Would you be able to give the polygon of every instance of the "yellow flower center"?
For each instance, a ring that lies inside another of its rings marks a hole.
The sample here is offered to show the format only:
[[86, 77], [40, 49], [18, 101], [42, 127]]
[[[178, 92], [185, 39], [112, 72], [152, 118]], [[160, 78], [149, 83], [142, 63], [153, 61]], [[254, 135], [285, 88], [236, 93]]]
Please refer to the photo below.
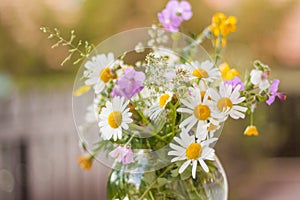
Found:
[[208, 106], [203, 104], [199, 104], [199, 105], [195, 107], [194, 112], [195, 117], [200, 120], [207, 120], [210, 116], [211, 112]]
[[163, 94], [159, 99], [159, 106], [162, 108], [165, 106], [167, 101], [170, 97], [170, 95], [168, 94]]
[[199, 69], [195, 69], [192, 74], [192, 75], [197, 77], [200, 78], [208, 78], [209, 76], [206, 70], [205, 70], [201, 68], [197, 68]]
[[101, 80], [105, 83], [107, 83], [112, 77], [113, 79], [113, 76], [111, 72], [110, 68], [103, 68], [105, 69], [101, 70], [99, 76]]
[[202, 146], [198, 143], [193, 143], [189, 145], [186, 150], [186, 155], [188, 159], [194, 160], [199, 158], [202, 152]]
[[217, 103], [217, 106], [220, 112], [224, 112], [225, 111], [229, 109], [227, 108], [231, 109], [233, 105], [230, 99], [226, 97], [227, 98], [220, 98]]
[[108, 124], [113, 128], [117, 128], [121, 125], [122, 119], [122, 113], [119, 111], [114, 111], [110, 113], [108, 117]]

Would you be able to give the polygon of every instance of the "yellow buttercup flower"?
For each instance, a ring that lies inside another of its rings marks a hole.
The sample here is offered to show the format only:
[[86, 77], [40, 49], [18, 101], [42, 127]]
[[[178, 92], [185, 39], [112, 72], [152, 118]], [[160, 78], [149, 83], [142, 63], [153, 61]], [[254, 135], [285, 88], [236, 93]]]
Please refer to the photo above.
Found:
[[90, 170], [92, 166], [93, 158], [91, 155], [81, 155], [83, 156], [79, 156], [77, 159], [77, 161], [81, 168], [85, 170]]
[[214, 36], [218, 38], [214, 40], [216, 41], [215, 42], [216, 46], [220, 46], [225, 47], [226, 45], [226, 41], [227, 37], [231, 32], [235, 32], [236, 30], [236, 25], [237, 21], [236, 17], [232, 16], [227, 17], [225, 14], [221, 13], [216, 13], [212, 18], [212, 23], [209, 27], [209, 28]]
[[227, 17], [225, 14], [221, 13], [216, 13], [212, 18], [212, 23], [209, 27], [210, 29], [217, 38], [220, 35], [224, 36], [222, 37], [226, 37], [228, 36], [230, 32], [235, 32], [236, 30], [236, 25], [237, 21], [236, 17], [232, 16]]
[[224, 22], [223, 26], [221, 26], [221, 31], [224, 37], [227, 37], [228, 36], [230, 32], [234, 32], [236, 31], [236, 27], [237, 19], [233, 16], [231, 16], [227, 18]]
[[226, 21], [227, 16], [223, 13], [216, 13], [212, 18], [212, 23], [215, 24], [219, 25], [223, 23], [224, 21], [225, 19]]
[[244, 135], [249, 136], [258, 136], [259, 133], [256, 127], [257, 126], [249, 125], [244, 132]]
[[86, 85], [83, 86], [73, 92], [74, 97], [75, 96], [79, 96], [89, 91], [91, 87], [92, 86]]
[[226, 19], [226, 15], [222, 13], [216, 13], [212, 18], [212, 23], [209, 27], [209, 28], [213, 33], [217, 38], [221, 33], [221, 27], [224, 22]]
[[227, 65], [229, 64], [225, 62], [221, 64], [220, 63], [219, 69], [221, 73], [222, 78], [225, 80], [232, 80], [235, 76], [239, 76], [240, 74], [240, 72], [235, 69], [231, 69], [229, 65]]

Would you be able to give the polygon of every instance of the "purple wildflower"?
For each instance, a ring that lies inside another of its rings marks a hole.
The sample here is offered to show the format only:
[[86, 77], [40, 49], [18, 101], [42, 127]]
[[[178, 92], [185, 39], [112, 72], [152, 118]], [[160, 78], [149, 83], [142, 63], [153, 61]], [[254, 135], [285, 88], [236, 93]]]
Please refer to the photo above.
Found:
[[188, 20], [192, 17], [192, 13], [191, 6], [187, 1], [180, 1], [180, 2], [176, 0], [173, 0], [169, 1], [166, 7], [166, 9], [172, 11], [173, 15], [180, 19], [181, 21]]
[[271, 86], [270, 87], [270, 95], [267, 101], [265, 102], [269, 105], [271, 105], [275, 100], [276, 95], [281, 101], [284, 101], [286, 99], [286, 95], [285, 95], [282, 93], [278, 93], [277, 90], [278, 92], [278, 88], [280, 81], [281, 80], [275, 79], [274, 79]]
[[133, 68], [128, 68], [126, 69], [125, 70], [124, 75], [118, 79], [118, 80], [112, 91], [112, 95], [113, 97], [118, 96], [124, 97], [128, 99], [129, 99], [133, 96], [138, 93], [144, 88], [143, 83], [145, 79], [145, 74], [142, 72], [135, 71]]
[[108, 154], [110, 155], [110, 156], [114, 158], [119, 162], [122, 162], [122, 164], [128, 164], [134, 162], [132, 149], [128, 147], [124, 146], [119, 146]]
[[160, 22], [167, 31], [174, 32], [178, 32], [178, 27], [180, 26], [181, 22], [179, 18], [178, 17], [174, 17], [172, 11], [166, 9], [159, 13], [158, 12], [158, 17]]
[[181, 24], [184, 20], [189, 20], [192, 16], [192, 14], [191, 5], [186, 1], [170, 0], [167, 5], [165, 9], [162, 12], [158, 13], [158, 18], [160, 22], [167, 31], [174, 32], [178, 32], [178, 29]]
[[244, 89], [244, 84], [238, 76], [235, 76], [234, 79], [226, 81], [225, 80], [225, 84], [232, 85], [232, 87], [233, 89], [237, 87], [239, 84], [240, 86], [240, 91], [243, 91]]

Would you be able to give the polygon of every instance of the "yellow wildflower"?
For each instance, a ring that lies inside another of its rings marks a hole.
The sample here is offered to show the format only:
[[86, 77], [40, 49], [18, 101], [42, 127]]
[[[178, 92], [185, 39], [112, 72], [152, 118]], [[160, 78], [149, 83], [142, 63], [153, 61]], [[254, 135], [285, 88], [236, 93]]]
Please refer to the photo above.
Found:
[[230, 32], [235, 32], [236, 30], [236, 25], [237, 19], [233, 16], [231, 16], [227, 18], [224, 22], [221, 27], [221, 32], [223, 36], [223, 37], [227, 37], [228, 36]]
[[226, 21], [226, 15], [222, 13], [216, 13], [212, 18], [212, 23], [209, 27], [209, 29], [213, 32], [213, 36], [214, 34], [217, 38], [221, 33], [221, 28], [220, 28], [222, 25], [224, 21], [225, 19]]
[[220, 63], [219, 69], [221, 73], [222, 78], [225, 80], [232, 80], [235, 76], [239, 76], [240, 75], [239, 71], [238, 71], [235, 69], [231, 69], [229, 65], [227, 65], [229, 64], [225, 62], [221, 64]]
[[212, 24], [216, 24], [219, 25], [223, 23], [224, 21], [225, 19], [226, 21], [227, 16], [223, 13], [216, 13], [212, 18]]
[[217, 38], [220, 35], [224, 36], [222, 37], [226, 37], [228, 36], [230, 32], [235, 32], [236, 30], [236, 25], [237, 21], [236, 17], [232, 16], [227, 17], [225, 14], [221, 13], [216, 13], [212, 18], [212, 23], [209, 27], [210, 29]]
[[91, 155], [81, 155], [83, 156], [79, 156], [77, 159], [77, 161], [81, 168], [85, 170], [90, 170], [92, 166], [93, 158]]
[[227, 37], [231, 32], [235, 32], [236, 30], [236, 25], [237, 21], [236, 17], [232, 16], [227, 17], [225, 14], [221, 13], [216, 13], [212, 18], [212, 23], [209, 27], [209, 28], [214, 36], [218, 38], [215, 40], [215, 44], [218, 46], [226, 47], [226, 41]]
[[256, 126], [250, 125], [249, 125], [244, 132], [244, 135], [249, 136], [258, 136], [258, 134], [259, 134], [257, 129]]
[[92, 86], [85, 85], [81, 87], [73, 92], [74, 97], [75, 96], [79, 96], [89, 91], [91, 87]]

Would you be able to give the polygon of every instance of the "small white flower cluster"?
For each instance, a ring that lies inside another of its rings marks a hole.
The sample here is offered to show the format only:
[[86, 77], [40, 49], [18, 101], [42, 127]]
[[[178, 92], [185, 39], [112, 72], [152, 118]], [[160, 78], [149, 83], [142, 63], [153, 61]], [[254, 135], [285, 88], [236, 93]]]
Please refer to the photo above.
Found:
[[168, 42], [168, 36], [165, 35], [165, 33], [166, 31], [157, 27], [154, 23], [151, 28], [148, 32], [149, 35], [151, 39], [147, 42], [147, 45], [155, 49], [161, 46], [159, 45]]

